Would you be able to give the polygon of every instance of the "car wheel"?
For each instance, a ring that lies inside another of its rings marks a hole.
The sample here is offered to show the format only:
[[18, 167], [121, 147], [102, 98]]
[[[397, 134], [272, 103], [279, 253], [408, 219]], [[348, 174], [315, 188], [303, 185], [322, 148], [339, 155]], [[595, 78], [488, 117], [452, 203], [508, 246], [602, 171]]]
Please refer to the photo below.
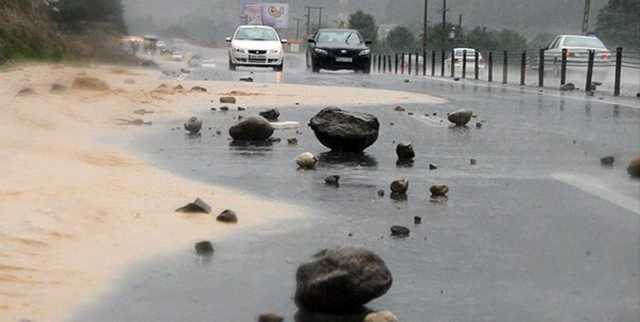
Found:
[[284, 61], [283, 63], [277, 66], [273, 67], [274, 71], [280, 72], [283, 71]]
[[233, 60], [229, 59], [229, 70], [234, 71], [236, 70], [236, 65], [231, 61]]
[[311, 68], [313, 73], [319, 73], [321, 67], [319, 63], [314, 61], [315, 60], [311, 59]]

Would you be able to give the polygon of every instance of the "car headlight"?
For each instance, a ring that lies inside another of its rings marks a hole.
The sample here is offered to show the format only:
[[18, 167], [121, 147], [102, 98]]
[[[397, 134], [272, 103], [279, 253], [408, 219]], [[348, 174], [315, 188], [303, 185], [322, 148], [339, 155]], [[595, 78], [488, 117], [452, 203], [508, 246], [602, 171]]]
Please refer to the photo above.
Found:
[[369, 50], [371, 49], [364, 49], [366, 50], [362, 50], [359, 54], [361, 56], [369, 55], [371, 51]]
[[234, 51], [238, 53], [240, 53], [247, 54], [248, 52], [248, 50], [246, 49], [238, 48], [234, 48]]
[[318, 48], [315, 48], [314, 51], [319, 54], [327, 55], [329, 53], [326, 50]]
[[278, 54], [282, 51], [279, 49], [274, 49], [269, 51], [271, 52], [269, 53], [274, 54]]

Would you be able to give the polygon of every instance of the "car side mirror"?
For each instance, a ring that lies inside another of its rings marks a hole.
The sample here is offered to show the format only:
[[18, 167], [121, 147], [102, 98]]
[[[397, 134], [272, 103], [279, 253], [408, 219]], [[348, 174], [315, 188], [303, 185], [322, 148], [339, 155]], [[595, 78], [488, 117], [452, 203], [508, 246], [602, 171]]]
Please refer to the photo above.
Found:
[[232, 41], [231, 37], [226, 37], [225, 40], [227, 42], [231, 42]]
[[308, 39], [308, 43], [314, 44], [317, 42], [313, 39]]
[[281, 43], [283, 44], [287, 44], [288, 42], [288, 40], [286, 39], [281, 39]]
[[373, 42], [369, 40], [364, 42], [366, 43], [364, 44], [368, 45], [371, 45]]

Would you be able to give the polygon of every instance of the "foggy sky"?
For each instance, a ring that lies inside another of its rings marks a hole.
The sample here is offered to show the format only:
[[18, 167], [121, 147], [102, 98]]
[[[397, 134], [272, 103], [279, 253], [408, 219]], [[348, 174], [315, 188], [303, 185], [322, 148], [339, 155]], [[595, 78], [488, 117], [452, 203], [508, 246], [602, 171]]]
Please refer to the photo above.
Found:
[[[507, 28], [521, 32], [530, 37], [542, 32], [557, 33], [580, 33], [584, 6], [584, 0], [448, 0], [448, 21], [458, 24], [458, 15], [463, 13], [463, 26], [468, 29], [479, 26], [495, 29]], [[202, 21], [201, 25], [210, 26], [211, 30], [202, 30], [201, 34], [211, 38], [218, 37], [222, 34], [228, 34], [239, 22], [240, 5], [238, 0], [124, 0], [126, 21], [134, 26], [142, 17], [153, 16], [155, 20], [161, 21], [160, 25], [184, 23], [195, 17]], [[343, 13], [349, 13], [359, 9], [375, 15], [379, 24], [404, 24], [418, 29], [421, 25], [424, 0], [278, 0], [267, 2], [282, 2], [289, 3], [292, 17], [304, 18], [304, 6], [324, 6], [323, 23], [331, 25]], [[442, 0], [429, 0], [429, 22], [436, 23], [441, 21]], [[592, 0], [592, 30], [595, 26], [597, 13], [608, 0]], [[295, 29], [296, 22], [291, 18], [290, 28]], [[317, 13], [313, 13], [312, 20], [317, 21]], [[303, 19], [301, 28], [304, 29], [305, 22]]]

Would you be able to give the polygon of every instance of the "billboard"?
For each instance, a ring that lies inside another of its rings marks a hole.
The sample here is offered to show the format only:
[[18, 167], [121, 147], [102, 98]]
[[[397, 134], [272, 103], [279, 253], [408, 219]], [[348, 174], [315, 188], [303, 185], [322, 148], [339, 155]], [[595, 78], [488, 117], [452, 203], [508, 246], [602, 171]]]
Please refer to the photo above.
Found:
[[243, 23], [254, 25], [267, 25], [279, 29], [285, 29], [289, 27], [289, 5], [284, 3], [268, 3], [262, 2], [242, 1], [242, 11], [241, 16]]

